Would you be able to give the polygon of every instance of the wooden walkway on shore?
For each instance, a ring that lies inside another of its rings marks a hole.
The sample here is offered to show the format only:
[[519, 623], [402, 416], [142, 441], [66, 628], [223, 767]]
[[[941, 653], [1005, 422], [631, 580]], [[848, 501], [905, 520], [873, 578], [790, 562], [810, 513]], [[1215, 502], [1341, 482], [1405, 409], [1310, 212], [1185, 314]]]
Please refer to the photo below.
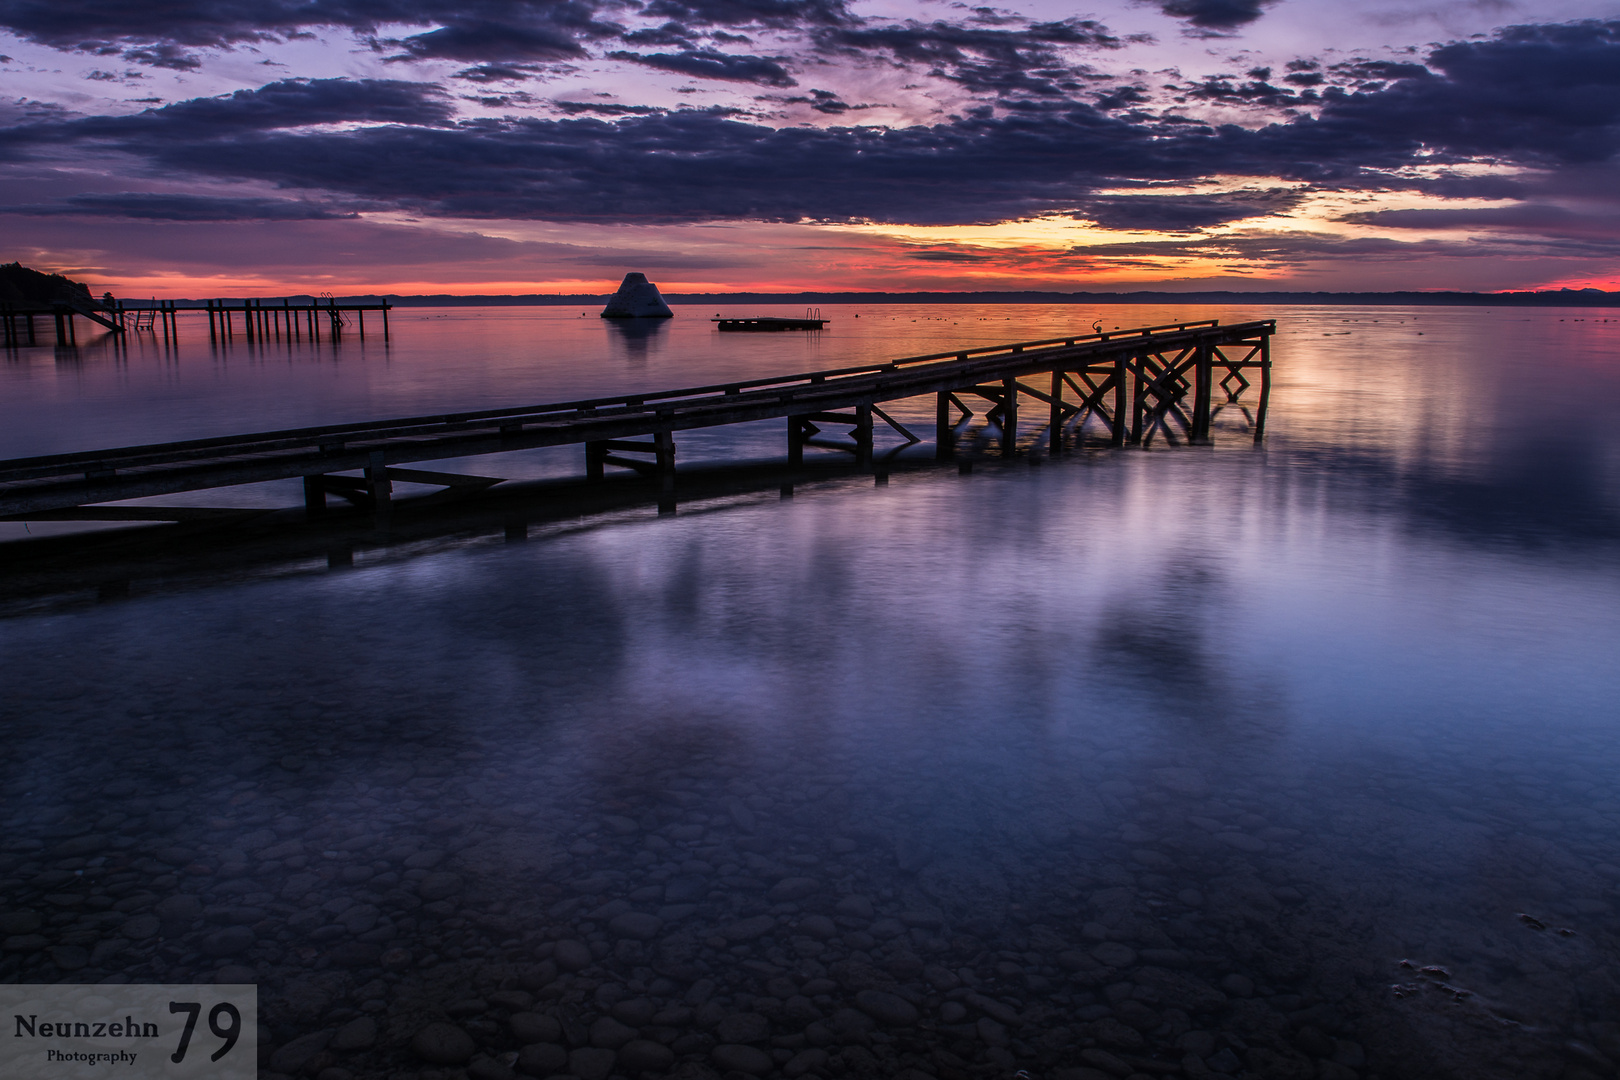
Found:
[[[0, 520], [189, 520], [230, 511], [185, 507], [94, 505], [167, 494], [302, 477], [309, 515], [323, 514], [329, 493], [386, 514], [394, 481], [437, 485], [447, 491], [475, 491], [503, 482], [500, 478], [422, 471], [407, 464], [583, 443], [588, 477], [600, 477], [607, 466], [626, 467], [657, 479], [666, 492], [675, 489], [675, 432], [785, 417], [789, 465], [801, 464], [806, 445], [846, 451], [865, 464], [874, 463], [874, 422], [888, 424], [910, 445], [923, 440], [883, 410], [882, 404], [932, 394], [935, 398], [935, 457], [950, 460], [962, 425], [985, 401], [1003, 453], [1016, 453], [1021, 404], [1026, 397], [1045, 413], [1049, 449], [1061, 450], [1065, 433], [1095, 421], [1113, 445], [1147, 442], [1174, 423], [1188, 442], [1208, 442], [1218, 392], [1236, 406], [1254, 381], [1259, 388], [1251, 423], [1254, 440], [1261, 440], [1270, 388], [1270, 320], [1223, 326], [1212, 320], [943, 352], [868, 365], [674, 390], [512, 408], [318, 427], [0, 461]], [[826, 437], [827, 428], [845, 428], [847, 437]]]

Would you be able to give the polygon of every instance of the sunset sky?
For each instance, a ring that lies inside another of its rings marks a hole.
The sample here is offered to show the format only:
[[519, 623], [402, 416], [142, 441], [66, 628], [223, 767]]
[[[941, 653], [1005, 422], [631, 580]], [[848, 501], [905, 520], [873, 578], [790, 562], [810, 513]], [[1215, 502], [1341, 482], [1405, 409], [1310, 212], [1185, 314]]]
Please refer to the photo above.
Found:
[[891, 0], [252, 0], [0, 0], [0, 259], [58, 271], [126, 296], [186, 297], [303, 292], [581, 292], [609, 290], [627, 270], [643, 271], [667, 291], [843, 289], [1502, 289], [1620, 285], [1620, 20], [1614, 0], [1110, 0], [1078, 5], [1031, 0], [1004, 7]]

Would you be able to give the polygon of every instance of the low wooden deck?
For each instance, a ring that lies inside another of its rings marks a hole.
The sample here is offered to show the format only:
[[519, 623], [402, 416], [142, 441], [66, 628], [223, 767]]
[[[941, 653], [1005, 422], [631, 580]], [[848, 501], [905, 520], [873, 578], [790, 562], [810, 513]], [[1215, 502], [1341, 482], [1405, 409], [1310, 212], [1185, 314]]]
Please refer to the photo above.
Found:
[[[394, 480], [472, 491], [503, 482], [498, 478], [407, 469], [408, 464], [583, 443], [588, 476], [600, 476], [608, 465], [626, 467], [660, 478], [665, 490], [674, 489], [676, 432], [785, 417], [789, 463], [801, 463], [806, 444], [847, 451], [866, 464], [874, 459], [874, 422], [883, 421], [911, 445], [923, 440], [883, 410], [882, 403], [934, 394], [936, 457], [952, 458], [960, 425], [984, 402], [1004, 453], [1016, 453], [1021, 402], [1028, 397], [1045, 413], [1049, 447], [1060, 449], [1064, 433], [1095, 421], [1113, 445], [1145, 442], [1174, 423], [1189, 442], [1208, 441], [1218, 384], [1227, 404], [1238, 403], [1256, 374], [1260, 392], [1252, 418], [1253, 438], [1261, 439], [1270, 386], [1272, 320], [1221, 326], [1213, 320], [965, 349], [852, 367], [666, 391], [492, 410], [412, 417], [0, 461], [0, 518], [15, 520], [177, 520], [198, 515], [193, 508], [95, 505], [167, 494], [302, 477], [310, 515], [322, 513], [329, 493], [387, 512]], [[847, 428], [847, 437], [825, 437], [825, 428]]]

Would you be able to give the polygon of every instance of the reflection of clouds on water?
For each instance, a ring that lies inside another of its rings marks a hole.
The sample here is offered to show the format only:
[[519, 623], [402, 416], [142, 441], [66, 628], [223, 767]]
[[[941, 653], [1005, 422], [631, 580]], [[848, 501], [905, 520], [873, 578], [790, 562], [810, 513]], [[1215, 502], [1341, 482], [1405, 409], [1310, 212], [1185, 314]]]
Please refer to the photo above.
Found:
[[632, 361], [644, 361], [660, 352], [670, 320], [659, 318], [629, 318], [625, 319], [601, 319], [602, 323], [609, 327], [609, 337], [616, 355]]

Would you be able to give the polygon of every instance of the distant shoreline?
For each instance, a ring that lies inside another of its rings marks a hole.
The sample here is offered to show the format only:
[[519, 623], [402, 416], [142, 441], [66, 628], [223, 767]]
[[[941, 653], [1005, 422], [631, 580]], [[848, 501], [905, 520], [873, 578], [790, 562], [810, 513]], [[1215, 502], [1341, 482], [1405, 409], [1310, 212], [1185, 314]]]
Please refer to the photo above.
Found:
[[[1176, 304], [1394, 306], [1463, 306], [1494, 307], [1545, 306], [1620, 307], [1620, 291], [1567, 290], [1499, 293], [1436, 292], [1246, 292], [1224, 291], [1182, 292], [1147, 291], [1120, 293], [1018, 291], [1014, 292], [930, 292], [664, 293], [664, 299], [672, 305], [739, 304], [964, 304]], [[456, 295], [385, 296], [389, 302], [399, 307], [497, 306], [561, 306], [602, 305], [610, 294]]]
[[[1258, 292], [1212, 291], [1188, 292], [1144, 291], [1121, 293], [1027, 291], [933, 292], [664, 293], [664, 299], [672, 306], [767, 304], [814, 306], [820, 304], [1056, 304], [1085, 305], [1130, 304], [1190, 305], [1464, 306], [1475, 307], [1620, 307], [1620, 292], [1563, 289], [1554, 291], [1494, 293], [1442, 292]], [[366, 294], [332, 297], [334, 304], [375, 303], [384, 300], [396, 308], [431, 307], [572, 306], [599, 309], [612, 294], [531, 294], [429, 295]], [[171, 300], [182, 310], [201, 309], [202, 299]], [[133, 300], [130, 307], [142, 307], [145, 301]], [[270, 303], [280, 302], [279, 298], [259, 297]], [[241, 297], [229, 297], [227, 302], [240, 303]]]

